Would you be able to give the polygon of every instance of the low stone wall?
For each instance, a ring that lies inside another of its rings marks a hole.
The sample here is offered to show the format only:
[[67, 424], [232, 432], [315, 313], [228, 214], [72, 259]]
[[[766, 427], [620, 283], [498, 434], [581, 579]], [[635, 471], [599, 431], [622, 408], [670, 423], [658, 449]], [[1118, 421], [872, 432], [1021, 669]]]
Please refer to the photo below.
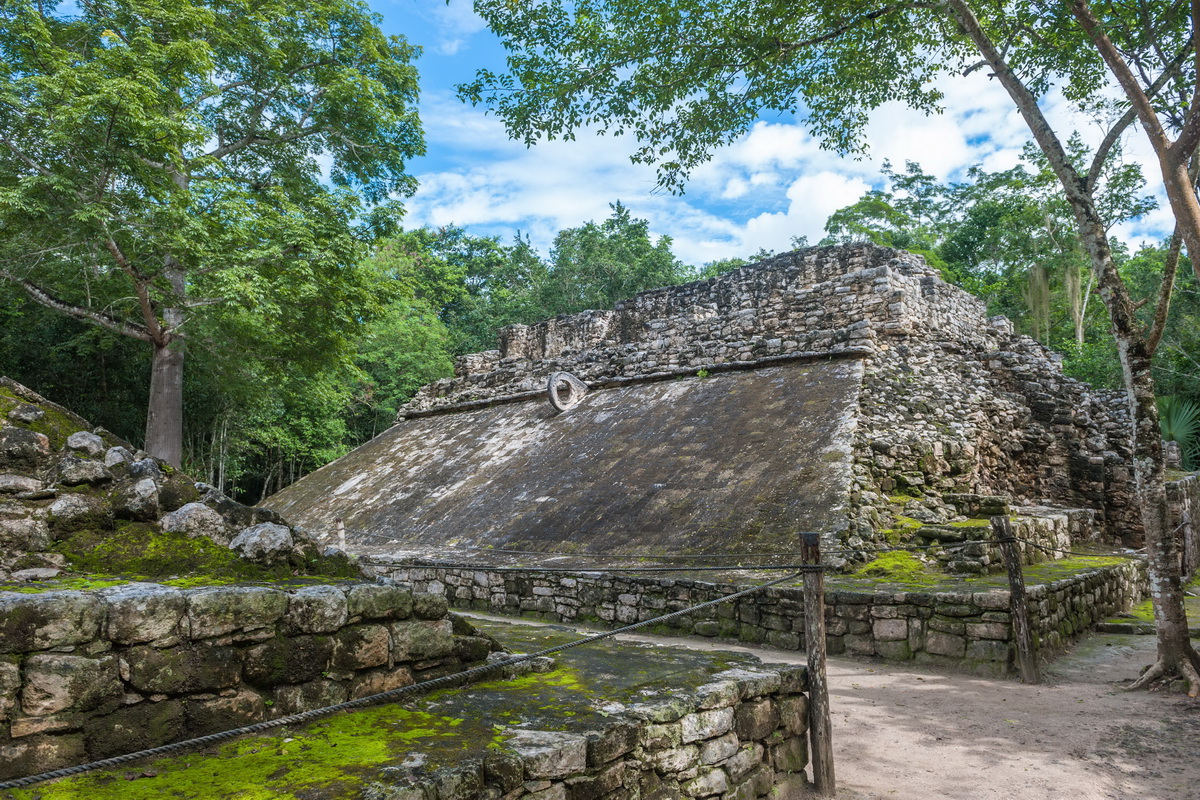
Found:
[[[880, 591], [868, 592], [829, 589], [826, 594], [827, 650], [832, 654], [844, 653], [937, 664], [1000, 675], [1012, 670], [1015, 652], [1010, 613], [1010, 593], [1006, 590], [971, 592]], [[676, 611], [732, 593], [736, 586], [687, 580], [616, 576], [582, 571], [571, 576], [537, 571], [506, 572], [398, 564], [374, 564], [376, 573], [419, 591], [442, 595], [455, 607], [568, 622], [586, 622], [615, 627]], [[1028, 587], [1034, 628], [1045, 651], [1061, 647], [1093, 624], [1138, 602], [1145, 592], [1146, 570], [1142, 560], [1082, 572], [1052, 583]], [[774, 587], [738, 600], [686, 615], [667, 623], [663, 631], [765, 644], [789, 650], [803, 649], [803, 595], [801, 589]]]
[[668, 699], [632, 706], [607, 718], [605, 725], [589, 733], [521, 730], [482, 759], [470, 759], [450, 769], [415, 775], [403, 786], [384, 786], [378, 797], [456, 800], [491, 798], [542, 800], [672, 800], [700, 798], [799, 800], [806, 784], [808, 709], [806, 673], [803, 667], [782, 668], [767, 666], [760, 670], [736, 669], [714, 675], [712, 681], [691, 694], [674, 694]]
[[183, 590], [152, 584], [131, 584], [97, 592], [54, 592], [0, 595], [0, 778], [16, 777], [151, 747], [397, 688], [485, 659], [494, 644], [461, 620], [448, 618], [446, 599], [439, 594], [416, 593], [393, 585], [368, 584], [311, 586], [287, 590], [264, 587], [219, 587]]

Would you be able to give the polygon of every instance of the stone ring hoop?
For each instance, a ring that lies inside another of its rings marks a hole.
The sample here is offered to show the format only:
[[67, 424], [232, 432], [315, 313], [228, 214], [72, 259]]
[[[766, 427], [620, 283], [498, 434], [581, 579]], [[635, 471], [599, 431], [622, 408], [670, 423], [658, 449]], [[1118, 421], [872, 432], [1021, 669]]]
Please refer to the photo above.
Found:
[[552, 406], [559, 412], [564, 412], [580, 403], [589, 390], [587, 384], [570, 373], [560, 371], [550, 375], [547, 386], [548, 398]]

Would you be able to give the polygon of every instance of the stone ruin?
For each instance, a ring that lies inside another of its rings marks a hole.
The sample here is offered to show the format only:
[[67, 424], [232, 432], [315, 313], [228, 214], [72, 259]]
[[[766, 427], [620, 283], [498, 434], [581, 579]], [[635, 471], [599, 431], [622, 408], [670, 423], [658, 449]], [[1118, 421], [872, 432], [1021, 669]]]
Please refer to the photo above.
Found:
[[[402, 410], [394, 428], [280, 492], [264, 503], [326, 537], [341, 523], [354, 545], [435, 556], [459, 546], [478, 556], [497, 550], [591, 553], [795, 553], [797, 531], [819, 530], [834, 563], [855, 562], [870, 548], [907, 541], [931, 546], [954, 572], [995, 570], [995, 552], [986, 545], [955, 544], [988, 537], [986, 517], [1010, 513], [1021, 538], [1058, 548], [1089, 539], [1137, 547], [1142, 535], [1133, 496], [1127, 403], [1122, 394], [1098, 390], [1063, 375], [1060, 357], [998, 317], [988, 317], [984, 302], [945, 282], [917, 255], [870, 244], [793, 251], [698, 282], [641, 293], [609, 310], [588, 311], [501, 330], [499, 349], [460, 357], [455, 376], [428, 385]], [[560, 396], [547, 403], [548, 383]], [[1026, 547], [1029, 561], [1046, 557]], [[1176, 515], [1184, 497], [1176, 486]]]

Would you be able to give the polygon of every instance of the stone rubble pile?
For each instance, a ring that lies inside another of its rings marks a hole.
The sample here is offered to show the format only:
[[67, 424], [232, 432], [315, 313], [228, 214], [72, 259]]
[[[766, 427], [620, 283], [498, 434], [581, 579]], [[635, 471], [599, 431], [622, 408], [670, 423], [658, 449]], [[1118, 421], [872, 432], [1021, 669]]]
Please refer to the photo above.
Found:
[[266, 567], [292, 566], [301, 573], [321, 546], [300, 528], [290, 526], [270, 510], [243, 506], [203, 483], [196, 483], [166, 463], [134, 449], [102, 429], [93, 429], [86, 421], [7, 378], [0, 378], [0, 580], [46, 580], [54, 577], [68, 566], [63, 555], [53, 551], [54, 543], [81, 529], [110, 530], [122, 523], [143, 523], [192, 538], [204, 537], [233, 550], [248, 561]]

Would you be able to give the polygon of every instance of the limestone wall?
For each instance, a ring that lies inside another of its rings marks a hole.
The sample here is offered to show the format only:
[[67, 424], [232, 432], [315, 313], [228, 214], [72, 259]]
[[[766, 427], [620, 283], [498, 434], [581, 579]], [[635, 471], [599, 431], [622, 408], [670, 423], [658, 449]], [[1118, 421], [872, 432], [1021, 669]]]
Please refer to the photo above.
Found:
[[57, 592], [0, 595], [0, 778], [18, 777], [202, 735], [400, 687], [483, 660], [493, 647], [490, 639], [477, 636], [466, 622], [448, 617], [444, 597], [376, 584], [308, 586], [285, 591], [266, 587], [222, 587], [180, 590], [155, 584], [130, 584], [95, 593]]
[[736, 669], [714, 675], [712, 681], [692, 693], [653, 698], [612, 715], [597, 729], [587, 734], [561, 731], [521, 730], [483, 759], [470, 759], [456, 767], [412, 776], [407, 784], [386, 796], [401, 798], [437, 797], [443, 800], [494, 798], [541, 800], [633, 800], [647, 798], [799, 798], [806, 784], [808, 708], [805, 668], [767, 665], [758, 670]]
[[[1012, 637], [1009, 591], [997, 589], [973, 592], [893, 591], [850, 591], [831, 589], [826, 592], [827, 647], [831, 654], [845, 653], [966, 668], [990, 674], [1006, 674], [1012, 669], [1015, 647]], [[570, 576], [538, 571], [507, 572], [447, 567], [376, 564], [373, 569], [405, 586], [446, 597], [453, 607], [615, 627], [656, 617], [732, 593], [737, 587], [725, 584], [582, 572]], [[1132, 559], [1122, 565], [1102, 567], [1028, 589], [1035, 629], [1045, 649], [1055, 649], [1074, 639], [1093, 624], [1140, 601], [1147, 585], [1144, 562]], [[774, 588], [672, 620], [665, 631], [763, 644], [790, 650], [804, 649], [803, 593], [799, 588]]]

